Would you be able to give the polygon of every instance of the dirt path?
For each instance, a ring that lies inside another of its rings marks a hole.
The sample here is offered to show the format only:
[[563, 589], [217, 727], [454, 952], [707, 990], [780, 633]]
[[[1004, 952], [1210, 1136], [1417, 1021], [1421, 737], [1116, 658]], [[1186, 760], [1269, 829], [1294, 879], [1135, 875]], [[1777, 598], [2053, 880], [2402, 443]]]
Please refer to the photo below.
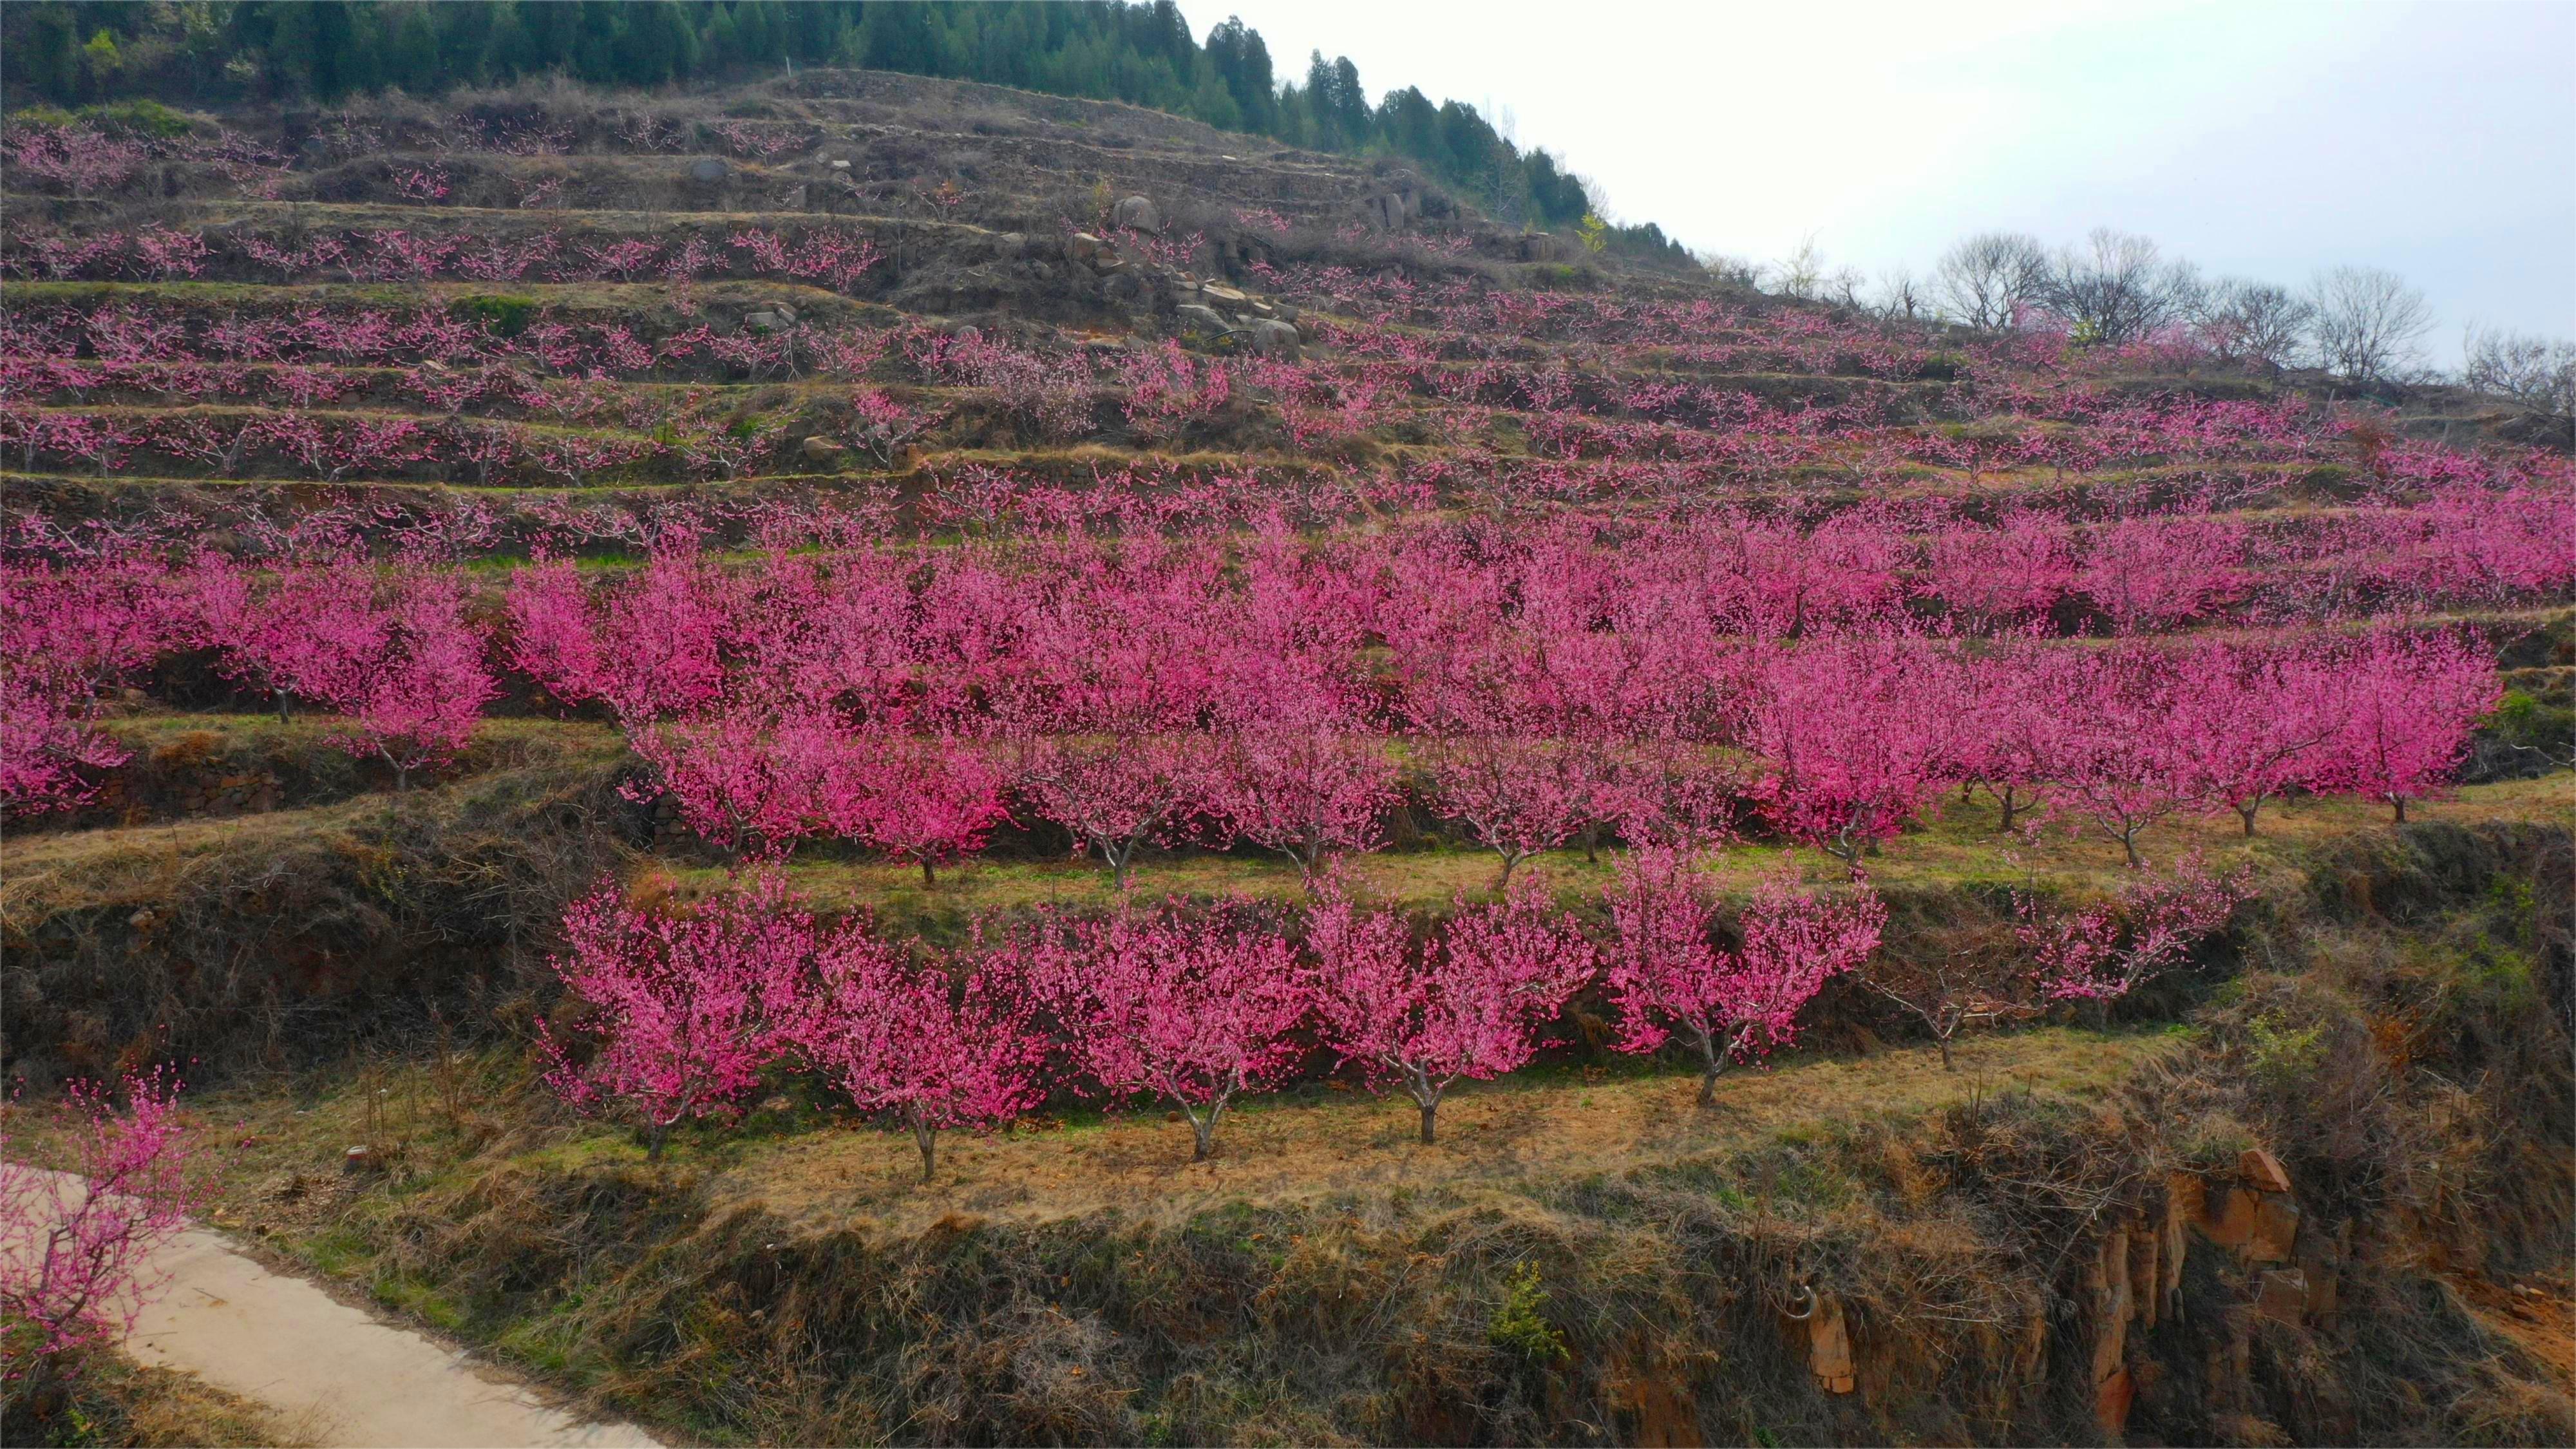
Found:
[[324, 1446], [653, 1446], [659, 1442], [629, 1424], [588, 1422], [547, 1404], [526, 1384], [412, 1331], [385, 1323], [332, 1297], [306, 1280], [271, 1272], [210, 1230], [192, 1228], [164, 1246], [153, 1260], [170, 1281], [136, 1324], [127, 1346], [140, 1361], [194, 1373], [208, 1383], [271, 1406], [300, 1437]]

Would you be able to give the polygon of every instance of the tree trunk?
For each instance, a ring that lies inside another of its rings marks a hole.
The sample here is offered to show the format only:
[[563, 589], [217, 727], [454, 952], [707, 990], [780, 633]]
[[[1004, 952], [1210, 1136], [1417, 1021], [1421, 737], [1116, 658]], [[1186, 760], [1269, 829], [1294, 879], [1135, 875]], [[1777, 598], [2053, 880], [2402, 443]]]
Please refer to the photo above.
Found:
[[931, 857], [925, 855], [919, 859], [924, 887], [930, 888], [936, 885], [934, 866]]
[[2242, 823], [2244, 837], [2250, 839], [2256, 837], [2256, 815], [2260, 802], [2253, 802], [2235, 807]]
[[1434, 1099], [1419, 1103], [1419, 1142], [1424, 1145], [1432, 1145], [1436, 1143], [1435, 1121], [1438, 1102]]
[[1101, 852], [1111, 865], [1113, 873], [1113, 885], [1123, 892], [1128, 884], [1135, 854], [1159, 820], [1160, 816], [1113, 848], [1105, 841], [1101, 843]]
[[1823, 843], [1822, 847], [1828, 855], [1844, 863], [1850, 880], [1857, 881], [1862, 880], [1863, 872], [1860, 862], [1864, 846], [1846, 834], [1829, 843]]
[[647, 1137], [647, 1163], [657, 1163], [661, 1160], [667, 1140], [669, 1128], [668, 1124], [654, 1123], [649, 1126]]
[[2406, 823], [2406, 802], [2404, 796], [2390, 796], [2394, 809], [2394, 822], [2400, 824]]
[[1726, 1055], [1717, 1048], [1713, 1035], [1703, 1034], [1698, 1038], [1703, 1060], [1703, 1070], [1697, 1101], [1699, 1107], [1706, 1108], [1715, 1106], [1714, 1087], [1726, 1064]]
[[1205, 1161], [1212, 1155], [1214, 1133], [1223, 1108], [1221, 1104], [1212, 1104], [1205, 1116], [1192, 1112], [1184, 1112], [1189, 1118], [1194, 1135], [1193, 1163]]
[[1989, 787], [2000, 808], [1999, 832], [2011, 832], [2020, 803], [2017, 798], [2017, 787], [2008, 785], [1999, 790]]
[[936, 1129], [929, 1125], [916, 1107], [908, 1110], [907, 1115], [921, 1159], [921, 1181], [926, 1184], [932, 1180], [935, 1165]]
[[1323, 855], [1323, 843], [1310, 832], [1309, 837], [1288, 853], [1301, 870], [1301, 885], [1310, 898], [1314, 895], [1316, 878], [1322, 867]]

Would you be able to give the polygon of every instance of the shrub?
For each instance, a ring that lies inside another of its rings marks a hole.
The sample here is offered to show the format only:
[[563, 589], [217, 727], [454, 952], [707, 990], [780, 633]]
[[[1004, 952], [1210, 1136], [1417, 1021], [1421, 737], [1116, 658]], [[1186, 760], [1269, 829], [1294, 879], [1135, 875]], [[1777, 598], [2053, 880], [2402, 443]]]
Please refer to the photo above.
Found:
[[2318, 1069], [2325, 1057], [2321, 1027], [2313, 1025], [2302, 1028], [2291, 1026], [2283, 1013], [2263, 1012], [2250, 1016], [2245, 1025], [2251, 1073], [2264, 1085], [2277, 1089], [2289, 1089]]
[[521, 334], [542, 309], [542, 304], [534, 298], [514, 295], [470, 295], [456, 298], [451, 304], [451, 311], [460, 318], [479, 324], [500, 337], [513, 338]]
[[1536, 1264], [1524, 1261], [1509, 1276], [1504, 1299], [1491, 1321], [1487, 1335], [1489, 1343], [1535, 1365], [1569, 1362], [1573, 1358], [1562, 1333], [1542, 1313], [1549, 1299]]
[[186, 135], [194, 128], [188, 117], [157, 101], [145, 98], [83, 107], [79, 116], [107, 134], [170, 139]]

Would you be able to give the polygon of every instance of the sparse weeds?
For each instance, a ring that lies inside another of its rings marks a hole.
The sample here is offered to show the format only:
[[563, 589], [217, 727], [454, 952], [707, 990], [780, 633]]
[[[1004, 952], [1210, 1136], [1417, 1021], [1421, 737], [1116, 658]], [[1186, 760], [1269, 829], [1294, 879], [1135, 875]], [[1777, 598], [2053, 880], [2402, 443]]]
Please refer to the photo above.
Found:
[[2249, 1070], [2257, 1082], [2276, 1091], [2292, 1091], [2323, 1064], [2326, 1055], [2322, 1026], [2292, 1026], [2283, 1012], [2262, 1011], [2247, 1017], [2244, 1027], [2249, 1056]]
[[1570, 1361], [1572, 1355], [1563, 1333], [1550, 1322], [1544, 1312], [1549, 1300], [1537, 1263], [1524, 1261], [1506, 1277], [1502, 1301], [1497, 1305], [1486, 1332], [1487, 1342], [1535, 1368]]

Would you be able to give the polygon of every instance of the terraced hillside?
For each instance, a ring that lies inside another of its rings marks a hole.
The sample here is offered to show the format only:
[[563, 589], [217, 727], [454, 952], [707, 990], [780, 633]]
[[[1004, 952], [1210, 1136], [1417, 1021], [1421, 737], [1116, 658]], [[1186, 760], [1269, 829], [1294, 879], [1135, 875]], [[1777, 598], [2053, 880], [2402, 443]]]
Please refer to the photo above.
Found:
[[812, 70], [744, 89], [646, 95], [556, 88], [279, 113], [13, 118], [0, 169], [0, 490], [8, 505], [0, 763], [8, 1071], [37, 1084], [185, 1060], [226, 1140], [211, 1201], [274, 1250], [679, 1433], [735, 1441], [1879, 1439], [2529, 1437], [2565, 1417], [2565, 1145], [2576, 471], [2550, 420], [2444, 390], [2374, 395], [2246, 368], [2188, 332], [2116, 349], [1798, 304], [1496, 224], [1403, 168], [1297, 151], [1131, 108], [869, 72]]

